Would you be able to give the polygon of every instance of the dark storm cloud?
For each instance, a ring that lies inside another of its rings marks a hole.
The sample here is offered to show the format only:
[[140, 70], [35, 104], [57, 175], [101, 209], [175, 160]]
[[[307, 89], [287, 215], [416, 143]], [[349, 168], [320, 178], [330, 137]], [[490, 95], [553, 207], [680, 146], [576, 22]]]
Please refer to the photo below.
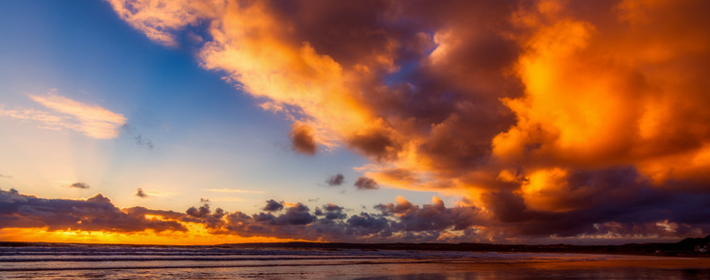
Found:
[[326, 184], [327, 182], [328, 186], [337, 186], [341, 185], [344, 181], [344, 175], [342, 174], [336, 174], [326, 179]]
[[357, 179], [357, 180], [354, 184], [355, 187], [359, 190], [374, 190], [379, 189], [379, 187], [376, 181], [372, 179], [367, 177], [362, 176]]
[[302, 124], [295, 124], [292, 126], [292, 130], [289, 135], [290, 137], [293, 150], [303, 154], [310, 155], [315, 155], [317, 149], [317, 145], [314, 139], [312, 128], [306, 125]]
[[263, 211], [272, 212], [279, 211], [283, 209], [284, 208], [283, 204], [283, 200], [282, 202], [278, 202], [272, 199], [271, 199], [266, 202], [266, 207], [265, 205], [262, 209]]
[[[502, 191], [488, 193], [482, 197], [483, 204], [490, 209], [496, 219], [489, 224], [501, 231], [496, 234], [502, 237], [501, 232], [505, 232], [505, 236], [519, 236], [542, 237], [553, 235], [560, 237], [568, 237], [581, 235], [608, 234], [623, 236], [630, 236], [644, 232], [651, 232], [655, 235], [669, 237], [683, 237], [687, 235], [699, 235], [710, 230], [710, 224], [703, 216], [710, 214], [710, 207], [703, 202], [710, 198], [710, 194], [689, 192], [682, 193], [654, 188], [650, 182], [641, 180], [634, 168], [628, 167], [602, 170], [580, 171], [570, 174], [565, 183], [568, 189], [560, 190], [569, 196], [559, 200], [554, 192], [540, 198], [552, 209], [569, 209], [562, 212], [542, 211], [545, 209], [531, 209], [520, 194]], [[674, 225], [667, 228], [664, 224]]]
[[135, 232], [149, 229], [158, 232], [167, 231], [188, 231], [185, 227], [176, 221], [150, 220], [144, 218], [144, 214], [151, 211], [137, 208], [124, 212], [113, 205], [109, 199], [100, 194], [85, 200], [53, 199], [45, 199], [21, 194], [15, 190], [7, 191], [0, 190], [0, 228], [10, 228], [15, 227], [19, 228], [48, 227], [49, 231], [60, 230], [111, 231], [116, 232]]
[[68, 186], [71, 188], [85, 189], [89, 189], [90, 187], [87, 183], [81, 182], [77, 182], [70, 185]]

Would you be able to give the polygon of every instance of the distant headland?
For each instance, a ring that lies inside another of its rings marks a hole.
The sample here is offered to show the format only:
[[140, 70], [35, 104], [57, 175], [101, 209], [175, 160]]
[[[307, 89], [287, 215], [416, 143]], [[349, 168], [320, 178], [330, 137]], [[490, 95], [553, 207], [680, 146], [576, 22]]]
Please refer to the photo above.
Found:
[[646, 255], [692, 257], [710, 257], [710, 235], [703, 238], [687, 238], [675, 243], [632, 243], [620, 245], [587, 245], [553, 244], [540, 245], [518, 244], [466, 243], [359, 243], [315, 242], [290, 242], [268, 243], [244, 243], [209, 245], [153, 245], [109, 244], [61, 243], [11, 242], [0, 242], [0, 247], [47, 246], [65, 247], [70, 246], [109, 246], [152, 247], [188, 247], [197, 248], [201, 247], [242, 248], [258, 248], [318, 250], [366, 250], [370, 251], [383, 250], [407, 250], [440, 251], [485, 252], [550, 253], [614, 254], [635, 255]]

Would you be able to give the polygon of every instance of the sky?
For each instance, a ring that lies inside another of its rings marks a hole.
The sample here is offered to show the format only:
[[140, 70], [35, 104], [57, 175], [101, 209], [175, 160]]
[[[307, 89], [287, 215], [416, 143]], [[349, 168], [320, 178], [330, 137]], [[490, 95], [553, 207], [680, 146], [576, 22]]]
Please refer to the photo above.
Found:
[[196, 244], [285, 241], [354, 242], [464, 242], [609, 244], [674, 240], [710, 235], [710, 80], [706, 77], [710, 70], [710, 2], [700, 0], [504, 1], [279, 1], [183, 0], [29, 1], [0, 1], [0, 229], [1, 241]]

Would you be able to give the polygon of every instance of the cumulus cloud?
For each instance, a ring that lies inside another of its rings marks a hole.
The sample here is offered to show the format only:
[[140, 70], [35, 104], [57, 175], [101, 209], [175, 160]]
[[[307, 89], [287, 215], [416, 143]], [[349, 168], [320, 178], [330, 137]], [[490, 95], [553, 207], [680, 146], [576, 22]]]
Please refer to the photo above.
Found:
[[379, 187], [376, 181], [372, 179], [367, 177], [362, 176], [357, 179], [357, 180], [354, 184], [355, 187], [359, 190], [372, 190], [379, 189]]
[[296, 123], [292, 126], [292, 130], [289, 135], [291, 139], [292, 148], [296, 151], [303, 154], [310, 155], [314, 155], [317, 150], [317, 146], [312, 130], [309, 126], [301, 124]]
[[326, 184], [329, 186], [338, 186], [344, 183], [344, 175], [342, 174], [336, 174], [326, 179]]
[[135, 195], [136, 197], [145, 198], [149, 196], [144, 192], [142, 188], [138, 188], [136, 191]]
[[77, 182], [70, 185], [68, 186], [71, 188], [85, 189], [89, 189], [90, 187], [87, 183], [81, 182]]
[[317, 216], [324, 216], [326, 220], [344, 219], [348, 216], [344, 212], [343, 214], [344, 208], [339, 206], [332, 203], [329, 203], [324, 205], [323, 204], [322, 208], [316, 208], [314, 214]]
[[[112, 7], [123, 20], [159, 44], [176, 45], [185, 28], [198, 29], [206, 35], [196, 47], [202, 68], [224, 72], [225, 78], [259, 100], [261, 108], [281, 113], [294, 123], [290, 136], [295, 150], [313, 155], [319, 146], [328, 149], [346, 147], [372, 160], [373, 164], [363, 167], [364, 177], [388, 187], [456, 193], [466, 197], [462, 203], [475, 208], [482, 224], [475, 231], [496, 238], [542, 237], [613, 232], [654, 236], [656, 222], [680, 232], [685, 228], [676, 213], [686, 213], [686, 207], [674, 201], [694, 192], [701, 198], [710, 194], [710, 135], [707, 87], [710, 61], [710, 35], [707, 31], [709, 2], [698, 0], [666, 1], [622, 0], [585, 2], [569, 1], [442, 1], [437, 3], [402, 1], [307, 1], [287, 4], [277, 1], [183, 1], [111, 0]], [[364, 232], [379, 225], [380, 218], [366, 214], [349, 217]], [[421, 212], [403, 203], [380, 207], [387, 216]], [[420, 224], [415, 214], [403, 228], [435, 228], [452, 223]]]
[[279, 211], [283, 209], [284, 208], [283, 203], [284, 202], [278, 202], [272, 199], [271, 199], [267, 201], [265, 206], [261, 209], [264, 211], [271, 212]]
[[105, 231], [112, 232], [136, 232], [150, 229], [157, 232], [168, 231], [188, 231], [183, 225], [177, 222], [151, 219], [146, 219], [142, 213], [137, 209], [130, 210], [120, 209], [114, 206], [109, 199], [99, 194], [85, 200], [53, 199], [47, 199], [21, 194], [15, 190], [6, 191], [0, 190], [0, 228], [20, 228], [47, 227], [50, 231], [63, 230]]

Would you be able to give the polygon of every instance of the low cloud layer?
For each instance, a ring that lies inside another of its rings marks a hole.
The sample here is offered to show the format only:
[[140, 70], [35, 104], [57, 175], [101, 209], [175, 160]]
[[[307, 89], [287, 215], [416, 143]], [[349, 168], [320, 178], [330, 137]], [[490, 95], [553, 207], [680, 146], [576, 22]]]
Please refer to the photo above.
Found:
[[[649, 237], [708, 229], [691, 222], [689, 206], [704, 214], [705, 206], [695, 204], [695, 198], [706, 198], [710, 193], [710, 118], [707, 74], [710, 67], [710, 35], [707, 31], [710, 2], [699, 0], [663, 1], [625, 0], [597, 1], [403, 1], [171, 1], [167, 4], [144, 0], [108, 0], [119, 17], [157, 43], [174, 47], [186, 36], [202, 36], [202, 43], [194, 46], [202, 68], [218, 71], [260, 102], [260, 107], [280, 113], [294, 122], [290, 136], [295, 150], [312, 156], [319, 149], [347, 148], [370, 159], [372, 164], [362, 167], [365, 176], [386, 187], [454, 193], [466, 197], [462, 204], [477, 209], [478, 232], [495, 239], [581, 235], [596, 233]], [[364, 214], [352, 222], [381, 227], [384, 217]], [[667, 226], [673, 233], [656, 230], [659, 223]]]
[[129, 209], [120, 209], [114, 206], [109, 199], [100, 194], [84, 200], [52, 199], [39, 198], [34, 196], [24, 195], [14, 190], [6, 191], [0, 190], [0, 228], [40, 228], [47, 227], [49, 231], [62, 230], [103, 231], [124, 233], [129, 232], [139, 232], [147, 230], [152, 230], [156, 232], [169, 231], [188, 231], [183, 225], [176, 221], [169, 221], [150, 219], [141, 214]]
[[[394, 203], [374, 205], [375, 212], [348, 213], [343, 207], [330, 203], [319, 205], [313, 209], [301, 203], [284, 203], [269, 199], [260, 213], [249, 214], [239, 211], [227, 212], [219, 208], [212, 209], [208, 203], [187, 209], [184, 213], [135, 207], [120, 209], [114, 206], [109, 199], [99, 194], [85, 200], [47, 199], [21, 194], [14, 190], [0, 192], [0, 228], [47, 228], [51, 231], [62, 230], [75, 230], [126, 233], [146, 231], [163, 232], [183, 232], [189, 235], [196, 225], [223, 242], [228, 242], [229, 237], [266, 237], [317, 241], [366, 242], [520, 242], [535, 237], [540, 242], [614, 242], [613, 238], [645, 234], [647, 240], [670, 240], [693, 236], [701, 236], [710, 230], [710, 224], [707, 220], [710, 210], [707, 202], [710, 196], [690, 193], [676, 197], [669, 197], [666, 192], [660, 192], [638, 182], [632, 190], [597, 198], [604, 201], [597, 212], [570, 210], [554, 213], [527, 208], [520, 196], [500, 191], [484, 197], [486, 207], [494, 208], [495, 216], [491, 217], [491, 212], [474, 206], [446, 206], [440, 198], [434, 196], [430, 204], [416, 205], [401, 197], [397, 197]], [[608, 171], [600, 176], [609, 180], [628, 175], [623, 172]], [[590, 178], [591, 174], [574, 174], [580, 181]], [[519, 239], [499, 238], [501, 236], [516, 235]], [[604, 180], [591, 183], [603, 188]], [[610, 239], [600, 239], [599, 235]], [[574, 241], [568, 237], [578, 237]]]

